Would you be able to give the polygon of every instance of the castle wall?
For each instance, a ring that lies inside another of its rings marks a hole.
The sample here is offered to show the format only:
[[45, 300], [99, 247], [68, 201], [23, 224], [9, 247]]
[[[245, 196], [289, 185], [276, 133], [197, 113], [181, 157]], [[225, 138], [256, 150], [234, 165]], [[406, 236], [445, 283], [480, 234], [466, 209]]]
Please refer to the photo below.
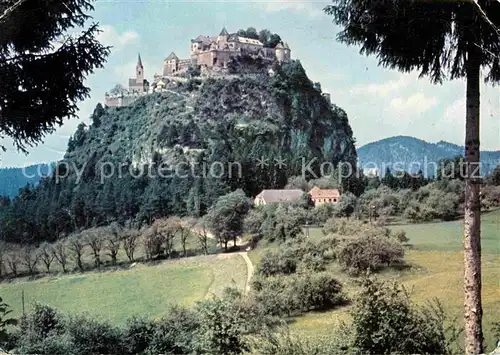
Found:
[[199, 53], [197, 56], [197, 64], [200, 65], [210, 67], [212, 67], [213, 60], [213, 56], [212, 52], [208, 51], [208, 52]]
[[143, 95], [136, 94], [134, 95], [112, 96], [105, 96], [105, 105], [108, 107], [123, 107], [128, 106], [131, 104], [140, 97]]
[[121, 101], [119, 97], [115, 97], [107, 96], [105, 98], [105, 105], [108, 107], [120, 107]]

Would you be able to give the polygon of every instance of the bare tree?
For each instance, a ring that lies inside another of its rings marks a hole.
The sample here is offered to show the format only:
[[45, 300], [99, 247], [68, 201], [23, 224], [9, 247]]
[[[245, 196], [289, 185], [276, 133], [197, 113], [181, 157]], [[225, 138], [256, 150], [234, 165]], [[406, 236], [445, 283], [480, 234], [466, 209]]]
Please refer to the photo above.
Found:
[[133, 230], [126, 230], [123, 234], [123, 245], [126, 255], [130, 262], [134, 262], [134, 254], [137, 247], [139, 235], [140, 235], [139, 231]]
[[80, 271], [84, 271], [83, 263], [82, 262], [82, 258], [84, 251], [84, 247], [85, 245], [82, 239], [82, 235], [75, 235], [69, 239], [68, 244], [68, 248]]
[[14, 277], [18, 277], [18, 268], [21, 260], [20, 259], [20, 251], [18, 247], [9, 244], [8, 248], [7, 263]]
[[7, 250], [8, 252], [7, 245], [4, 241], [0, 241], [0, 278], [3, 277], [4, 264], [6, 260], [7, 256]]
[[198, 221], [197, 225], [195, 226], [198, 240], [198, 243], [205, 255], [208, 255], [208, 246], [209, 232], [206, 221], [202, 217], [202, 219]]
[[37, 265], [39, 261], [39, 257], [38, 253], [36, 249], [33, 245], [27, 244], [22, 250], [21, 257], [23, 266], [25, 266], [31, 276], [35, 275], [37, 271]]
[[46, 242], [44, 242], [40, 247], [38, 251], [38, 254], [40, 259], [44, 264], [48, 273], [50, 273], [50, 267], [55, 257], [53, 245], [50, 244]]
[[112, 224], [109, 229], [108, 233], [106, 235], [105, 240], [104, 247], [107, 251], [107, 253], [111, 258], [112, 265], [117, 265], [117, 255], [120, 249], [121, 239], [120, 235], [121, 229], [117, 224]]
[[164, 229], [164, 221], [155, 221], [153, 225], [145, 231], [143, 240], [146, 257], [147, 260], [151, 260], [155, 257], [159, 256], [164, 253], [163, 244], [166, 242], [168, 248], [169, 243], [165, 241], [165, 235], [162, 230]]
[[65, 242], [61, 239], [56, 242], [54, 246], [52, 251], [55, 258], [58, 261], [62, 268], [64, 273], [68, 272], [67, 271], [68, 257], [68, 247], [67, 247]]
[[92, 249], [94, 259], [95, 267], [100, 269], [101, 262], [100, 257], [101, 251], [104, 245], [104, 241], [103, 230], [99, 228], [93, 228], [95, 229], [88, 230], [85, 234], [85, 241], [88, 246]]
[[167, 257], [171, 257], [174, 247], [173, 249], [174, 240], [180, 225], [180, 219], [177, 217], [173, 217], [166, 220], [159, 220], [157, 225], [159, 234], [162, 236], [161, 238], [165, 244], [165, 253]]
[[174, 231], [180, 238], [183, 251], [183, 256], [186, 257], [187, 255], [187, 240], [191, 232], [191, 228], [193, 228], [196, 223], [195, 219], [190, 218], [183, 220], [179, 218], [173, 218], [171, 221], [172, 227]]

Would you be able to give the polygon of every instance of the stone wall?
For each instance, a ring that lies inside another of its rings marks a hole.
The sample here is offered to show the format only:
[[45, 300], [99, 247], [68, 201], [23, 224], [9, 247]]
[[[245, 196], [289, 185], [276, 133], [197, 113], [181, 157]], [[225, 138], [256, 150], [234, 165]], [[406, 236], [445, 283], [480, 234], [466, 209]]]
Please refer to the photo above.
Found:
[[105, 96], [105, 105], [108, 107], [123, 107], [128, 106], [131, 104], [140, 97], [143, 95], [127, 95], [115, 96], [107, 95], [109, 96]]

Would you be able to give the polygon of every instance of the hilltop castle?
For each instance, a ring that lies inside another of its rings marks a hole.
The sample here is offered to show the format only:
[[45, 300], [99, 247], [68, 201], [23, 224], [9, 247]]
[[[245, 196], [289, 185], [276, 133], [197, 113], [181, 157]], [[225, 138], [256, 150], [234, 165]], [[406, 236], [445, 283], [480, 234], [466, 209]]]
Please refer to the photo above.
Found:
[[254, 59], [259, 59], [265, 63], [288, 63], [291, 59], [291, 50], [287, 43], [280, 42], [273, 48], [266, 47], [262, 42], [256, 39], [240, 36], [236, 33], [230, 34], [224, 27], [218, 36], [205, 36], [201, 35], [191, 40], [190, 51], [190, 59], [181, 59], [173, 52], [164, 60], [162, 74], [154, 74], [154, 82], [152, 86], [144, 77], [144, 67], [139, 53], [136, 68], [136, 77], [129, 79], [128, 91], [111, 94], [105, 93], [105, 105], [109, 107], [117, 107], [128, 106], [139, 97], [153, 91], [160, 91], [164, 84], [162, 80], [167, 76], [171, 79], [182, 80], [171, 77], [180, 76], [188, 71], [189, 66], [199, 66], [210, 71], [224, 71], [228, 69], [230, 62], [242, 57], [248, 57]]
[[264, 47], [263, 43], [257, 39], [242, 37], [235, 33], [231, 34], [224, 27], [219, 35], [210, 37], [201, 35], [191, 40], [190, 53], [190, 59], [179, 59], [173, 51], [164, 61], [163, 76], [169, 76], [186, 71], [190, 65], [199, 65], [211, 69], [217, 68], [222, 69], [227, 68], [230, 61], [234, 58], [244, 56], [248, 56], [255, 59], [259, 58], [270, 63], [276, 61], [280, 63], [289, 62], [291, 58], [291, 50], [287, 43], [279, 43], [273, 48]]
[[148, 81], [144, 77], [144, 69], [141, 57], [138, 53], [138, 60], [136, 66], [136, 78], [129, 78], [129, 86], [127, 91], [123, 92], [117, 92], [112, 94], [106, 93], [105, 96], [105, 105], [109, 107], [122, 107], [130, 105], [133, 102], [139, 97], [148, 93], [150, 85]]

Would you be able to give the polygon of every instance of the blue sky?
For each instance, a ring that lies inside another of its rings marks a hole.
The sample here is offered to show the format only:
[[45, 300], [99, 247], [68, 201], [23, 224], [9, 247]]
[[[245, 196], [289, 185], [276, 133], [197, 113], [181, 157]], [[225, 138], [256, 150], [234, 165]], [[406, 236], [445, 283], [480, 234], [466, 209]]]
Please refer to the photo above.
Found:
[[[67, 120], [64, 125], [37, 147], [30, 149], [30, 154], [26, 155], [16, 152], [9, 141], [0, 142], [8, 147], [7, 153], [0, 153], [0, 167], [13, 166], [22, 166], [33, 163], [54, 161], [62, 158], [69, 138], [81, 121], [86, 122], [96, 104], [103, 101], [104, 93], [118, 83], [127, 84], [127, 79], [134, 76], [137, 53], [141, 53], [147, 77], [151, 79], [154, 73], [161, 71], [162, 60], [173, 50], [180, 57], [188, 57], [190, 40], [199, 34], [217, 35], [224, 25], [231, 32], [251, 26], [258, 29], [267, 28], [279, 34], [292, 48], [292, 58], [300, 60], [312, 80], [321, 82], [323, 91], [330, 92], [333, 101], [347, 112], [358, 146], [393, 135], [410, 135], [432, 142], [444, 140], [463, 145], [464, 135], [465, 97], [465, 84], [461, 81], [446, 82], [442, 85], [431, 85], [427, 79], [418, 79], [418, 73], [404, 74], [377, 66], [376, 58], [361, 56], [358, 48], [346, 46], [335, 41], [335, 36], [339, 30], [321, 10], [329, 2], [317, 1], [304, 2], [289, 0], [262, 1], [258, 0], [236, 1], [97, 0], [93, 16], [103, 30], [99, 37], [102, 42], [113, 47], [112, 53], [104, 69], [96, 71], [87, 81], [92, 90], [92, 97], [80, 105], [80, 119]], [[481, 149], [500, 150], [500, 88], [482, 85]]]

